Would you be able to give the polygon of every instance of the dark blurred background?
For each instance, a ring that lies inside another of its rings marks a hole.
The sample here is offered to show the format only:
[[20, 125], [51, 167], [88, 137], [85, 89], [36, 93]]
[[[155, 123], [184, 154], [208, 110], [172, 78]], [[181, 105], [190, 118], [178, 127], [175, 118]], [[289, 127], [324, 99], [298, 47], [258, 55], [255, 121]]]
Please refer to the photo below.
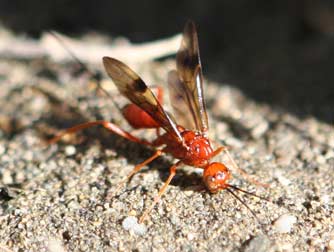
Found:
[[35, 0], [26, 1], [22, 0], [0, 0], [0, 20], [5, 26], [18, 33], [25, 33], [38, 38], [45, 29], [53, 29], [69, 35], [79, 35], [89, 31], [96, 31], [116, 36], [120, 35], [125, 36], [133, 42], [142, 42], [165, 37], [181, 32], [185, 21], [190, 18], [194, 20], [198, 27], [202, 59], [205, 74], [207, 78], [221, 82], [226, 82], [239, 88], [252, 99], [289, 111], [302, 118], [314, 116], [323, 121], [333, 123], [334, 113], [334, 0], [216, 0], [206, 1], [194, 0], [178, 1], [174, 0], [164, 1], [149, 0], [145, 1], [117, 1], [109, 0], [94, 1], [84, 0], [80, 1], [66, 0], [49, 1]]

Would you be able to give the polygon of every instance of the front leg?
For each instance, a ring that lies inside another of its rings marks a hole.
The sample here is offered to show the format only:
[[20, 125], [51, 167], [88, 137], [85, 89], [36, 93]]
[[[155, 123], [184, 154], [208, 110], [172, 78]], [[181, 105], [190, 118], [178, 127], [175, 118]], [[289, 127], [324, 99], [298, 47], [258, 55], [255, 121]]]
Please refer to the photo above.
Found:
[[147, 208], [139, 220], [139, 223], [142, 223], [147, 217], [154, 207], [159, 201], [161, 197], [165, 192], [167, 188], [174, 176], [175, 176], [177, 167], [181, 165], [182, 163], [183, 162], [179, 161], [171, 167], [170, 168], [170, 173], [168, 178], [165, 182], [164, 184], [159, 191], [158, 195], [155, 197], [153, 202], [149, 208]]
[[164, 153], [160, 150], [157, 150], [152, 156], [141, 163], [135, 166], [131, 172], [127, 175], [127, 177], [122, 180], [118, 185], [114, 191], [114, 192], [108, 194], [106, 198], [108, 200], [109, 200], [118, 193], [123, 186], [133, 175], [139, 171], [145, 166], [150, 163], [157, 158], [163, 154]]

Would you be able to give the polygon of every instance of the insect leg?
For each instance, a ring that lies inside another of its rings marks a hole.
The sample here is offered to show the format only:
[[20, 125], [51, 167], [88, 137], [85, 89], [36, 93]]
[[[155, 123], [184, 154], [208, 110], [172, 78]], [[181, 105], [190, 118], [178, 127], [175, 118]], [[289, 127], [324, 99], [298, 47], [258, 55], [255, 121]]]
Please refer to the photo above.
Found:
[[228, 158], [232, 164], [234, 168], [235, 169], [247, 180], [252, 183], [258, 186], [265, 187], [263, 188], [268, 188], [269, 186], [269, 184], [264, 183], [260, 182], [255, 179], [251, 178], [249, 174], [248, 174], [242, 169], [238, 166], [232, 157], [227, 149], [228, 148], [223, 149], [223, 150], [226, 154]]
[[49, 145], [57, 142], [58, 141], [65, 135], [79, 131], [90, 127], [99, 125], [102, 126], [108, 130], [125, 138], [131, 141], [142, 144], [152, 146], [150, 142], [140, 139], [134, 136], [128, 132], [122, 129], [118, 126], [110, 122], [106, 121], [93, 121], [91, 122], [83, 123], [72, 127], [65, 130], [59, 134], [48, 141]]
[[139, 221], [139, 223], [142, 223], [147, 217], [154, 207], [159, 201], [161, 197], [165, 192], [167, 188], [174, 176], [175, 176], [177, 167], [183, 163], [180, 161], [177, 162], [177, 163], [173, 165], [170, 169], [170, 173], [168, 179], [166, 180], [164, 184], [159, 191], [158, 195], [155, 197], [153, 202], [149, 208], [147, 208], [141, 217]]
[[221, 146], [218, 148], [212, 153], [211, 158], [215, 157], [217, 155], [222, 151], [226, 150], [228, 148], [225, 146]]
[[155, 159], [162, 155], [163, 152], [161, 150], [157, 150], [152, 156], [141, 163], [135, 166], [131, 172], [127, 175], [127, 177], [120, 182], [112, 194], [107, 195], [106, 199], [108, 200], [110, 199], [119, 192], [119, 191], [128, 180], [136, 173], [146, 165], [151, 162]]

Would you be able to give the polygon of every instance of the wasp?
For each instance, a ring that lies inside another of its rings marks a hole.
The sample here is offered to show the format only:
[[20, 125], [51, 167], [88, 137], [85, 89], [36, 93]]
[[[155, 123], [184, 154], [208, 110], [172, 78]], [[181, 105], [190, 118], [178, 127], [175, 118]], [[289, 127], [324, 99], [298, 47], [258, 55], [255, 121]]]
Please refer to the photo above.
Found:
[[[224, 146], [214, 148], [208, 136], [209, 128], [203, 89], [203, 78], [196, 27], [193, 21], [188, 21], [185, 26], [180, 48], [176, 56], [176, 69], [168, 72], [168, 87], [170, 99], [173, 110], [173, 116], [162, 107], [162, 91], [160, 87], [155, 94], [131, 68], [117, 59], [109, 57], [103, 57], [103, 64], [106, 71], [122, 95], [131, 102], [122, 109], [122, 113], [127, 122], [135, 129], [146, 129], [153, 128], [157, 129], [157, 136], [152, 142], [137, 137], [109, 121], [94, 121], [81, 124], [65, 130], [50, 140], [50, 144], [56, 142], [66, 134], [73, 133], [86, 128], [99, 125], [112, 132], [133, 142], [155, 148], [154, 154], [146, 160], [135, 166], [125, 179], [117, 187], [116, 192], [136, 173], [145, 166], [162, 155], [169, 154], [178, 160], [169, 169], [169, 176], [162, 186], [150, 207], [146, 209], [138, 222], [144, 221], [166, 190], [176, 173], [178, 168], [184, 165], [196, 167], [203, 169], [203, 181], [207, 189], [212, 193], [216, 193], [221, 190], [227, 190], [238, 200], [250, 210], [252, 214], [256, 217], [254, 213], [239, 196], [235, 194], [231, 188], [258, 197], [260, 197], [228, 183], [232, 176], [230, 170], [225, 164], [211, 160], [223, 151], [232, 163], [244, 176], [245, 172], [238, 167], [228, 151], [228, 147]], [[258, 181], [252, 180], [254, 182], [260, 184]]]

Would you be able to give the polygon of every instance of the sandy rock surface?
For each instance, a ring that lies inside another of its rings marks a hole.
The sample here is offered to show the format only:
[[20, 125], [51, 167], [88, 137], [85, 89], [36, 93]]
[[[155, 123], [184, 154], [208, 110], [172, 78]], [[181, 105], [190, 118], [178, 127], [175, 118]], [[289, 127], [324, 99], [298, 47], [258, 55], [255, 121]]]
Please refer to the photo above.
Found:
[[[254, 178], [271, 186], [266, 190], [248, 182], [238, 172], [232, 171], [234, 176], [230, 183], [270, 200], [266, 201], [238, 192], [239, 197], [255, 212], [257, 219], [226, 190], [214, 195], [203, 189], [201, 171], [190, 167], [181, 168], [160, 203], [153, 210], [144, 225], [139, 225], [136, 221], [150, 204], [168, 174], [168, 167], [175, 161], [168, 157], [158, 159], [134, 177], [116, 198], [105, 200], [107, 196], [134, 166], [153, 154], [152, 150], [114, 135], [98, 127], [65, 138], [57, 144], [50, 146], [45, 145], [45, 140], [63, 129], [82, 122], [100, 119], [110, 120], [129, 129], [110, 99], [96, 90], [88, 75], [78, 71], [78, 66], [74, 63], [59, 64], [43, 58], [29, 60], [9, 59], [1, 58], [0, 66], [0, 251], [258, 251], [334, 251], [334, 236], [333, 225], [334, 141], [333, 126], [311, 117], [300, 118], [277, 107], [259, 103], [245, 96], [242, 91], [226, 83], [214, 83], [207, 80], [205, 86], [210, 122], [210, 137], [218, 144], [225, 144], [231, 147], [230, 152], [240, 166]], [[151, 62], [132, 66], [149, 84], [164, 84], [167, 72], [173, 67], [173, 59], [156, 63]], [[154, 131], [133, 131], [139, 136], [153, 139]], [[109, 92], [116, 102], [122, 102], [115, 88], [111, 87]], [[109, 81], [104, 74], [101, 82], [109, 87]], [[102, 71], [102, 65], [93, 65], [92, 68]]]

